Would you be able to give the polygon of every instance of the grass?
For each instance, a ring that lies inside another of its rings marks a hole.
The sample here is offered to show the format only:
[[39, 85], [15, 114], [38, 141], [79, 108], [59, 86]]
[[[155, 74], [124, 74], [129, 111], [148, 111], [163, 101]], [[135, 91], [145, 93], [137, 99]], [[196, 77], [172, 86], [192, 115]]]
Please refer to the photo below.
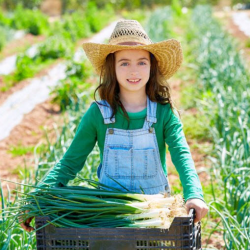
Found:
[[206, 116], [201, 114], [200, 112], [194, 113], [186, 111], [184, 115], [183, 114], [182, 119], [184, 131], [188, 138], [192, 139], [196, 139], [199, 141], [208, 141], [211, 139], [209, 131], [207, 118]]
[[21, 179], [25, 178], [25, 176], [24, 172], [26, 171], [26, 172], [34, 169], [34, 167], [32, 166], [27, 166], [25, 163], [25, 166], [21, 165], [16, 165], [18, 166], [14, 169], [10, 171], [10, 174], [15, 175], [17, 175], [19, 179]]
[[245, 43], [246, 48], [250, 48], [250, 38], [248, 38]]
[[195, 150], [200, 154], [207, 155], [211, 155], [213, 150], [213, 144], [209, 141], [201, 141], [197, 139], [193, 139], [192, 142], [191, 146], [190, 144], [191, 151], [194, 150]]
[[25, 146], [21, 145], [21, 143], [17, 144], [19, 145], [11, 145], [8, 150], [7, 152], [9, 153], [14, 157], [22, 156], [33, 152], [35, 147], [33, 146]]

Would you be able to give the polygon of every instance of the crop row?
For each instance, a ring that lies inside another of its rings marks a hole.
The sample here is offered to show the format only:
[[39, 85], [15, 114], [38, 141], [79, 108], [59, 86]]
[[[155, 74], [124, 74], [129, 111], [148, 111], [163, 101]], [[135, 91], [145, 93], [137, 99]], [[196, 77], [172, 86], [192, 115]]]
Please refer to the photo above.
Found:
[[[249, 249], [250, 223], [250, 194], [249, 190], [250, 172], [250, 131], [249, 127], [250, 121], [250, 93], [249, 89], [250, 77], [246, 65], [241, 54], [237, 51], [237, 47], [232, 38], [222, 30], [221, 26], [212, 16], [212, 12], [210, 6], [198, 6], [193, 10], [192, 21], [187, 32], [192, 47], [193, 61], [197, 82], [196, 87], [199, 98], [198, 103], [210, 121], [209, 128], [213, 140], [214, 146], [213, 156], [211, 159], [213, 163], [212, 182], [214, 186], [214, 192], [212, 193], [214, 201], [210, 203], [210, 208], [215, 211], [220, 215], [224, 228], [224, 239], [227, 249]], [[216, 191], [222, 192], [220, 197]]]

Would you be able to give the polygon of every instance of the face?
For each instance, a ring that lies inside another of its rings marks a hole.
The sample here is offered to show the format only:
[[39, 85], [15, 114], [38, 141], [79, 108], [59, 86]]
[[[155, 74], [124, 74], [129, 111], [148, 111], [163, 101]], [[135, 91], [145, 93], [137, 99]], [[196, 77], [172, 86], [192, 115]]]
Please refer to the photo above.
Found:
[[127, 93], [136, 92], [145, 94], [146, 84], [148, 82], [150, 75], [150, 52], [143, 50], [124, 50], [115, 52], [115, 67], [116, 77], [119, 84], [121, 94], [122, 93]]

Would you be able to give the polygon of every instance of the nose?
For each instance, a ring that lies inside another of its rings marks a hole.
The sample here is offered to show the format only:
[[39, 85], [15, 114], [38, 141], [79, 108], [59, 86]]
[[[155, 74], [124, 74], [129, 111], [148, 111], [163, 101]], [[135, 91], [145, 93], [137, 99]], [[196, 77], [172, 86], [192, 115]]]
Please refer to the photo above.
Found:
[[132, 71], [131, 74], [131, 76], [136, 76], [138, 73], [134, 71]]
[[137, 66], [132, 66], [131, 69], [130, 74], [131, 72], [131, 76], [135, 76], [139, 73], [138, 72]]

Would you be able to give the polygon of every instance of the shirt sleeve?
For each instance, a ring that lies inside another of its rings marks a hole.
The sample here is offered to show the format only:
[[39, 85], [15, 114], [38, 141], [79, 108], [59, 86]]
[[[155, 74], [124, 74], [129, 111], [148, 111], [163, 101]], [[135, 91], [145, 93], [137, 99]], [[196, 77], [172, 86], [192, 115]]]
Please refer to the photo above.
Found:
[[170, 153], [172, 161], [179, 174], [181, 182], [183, 187], [184, 197], [185, 201], [192, 198], [196, 198], [200, 199], [204, 201], [204, 199], [201, 184], [199, 178], [195, 169], [194, 162], [191, 155], [189, 146], [188, 146], [183, 130], [183, 126], [181, 122], [177, 113], [175, 114], [170, 108], [168, 118], [164, 126], [164, 133], [165, 141], [168, 146]]
[[82, 118], [75, 135], [68, 149], [65, 153], [62, 158], [44, 178], [39, 182], [38, 186], [42, 187], [45, 183], [51, 186], [65, 186], [70, 180], [74, 179], [76, 175], [83, 167], [88, 155], [93, 149], [95, 145], [97, 138], [97, 134], [94, 119], [93, 104], [87, 111]]

